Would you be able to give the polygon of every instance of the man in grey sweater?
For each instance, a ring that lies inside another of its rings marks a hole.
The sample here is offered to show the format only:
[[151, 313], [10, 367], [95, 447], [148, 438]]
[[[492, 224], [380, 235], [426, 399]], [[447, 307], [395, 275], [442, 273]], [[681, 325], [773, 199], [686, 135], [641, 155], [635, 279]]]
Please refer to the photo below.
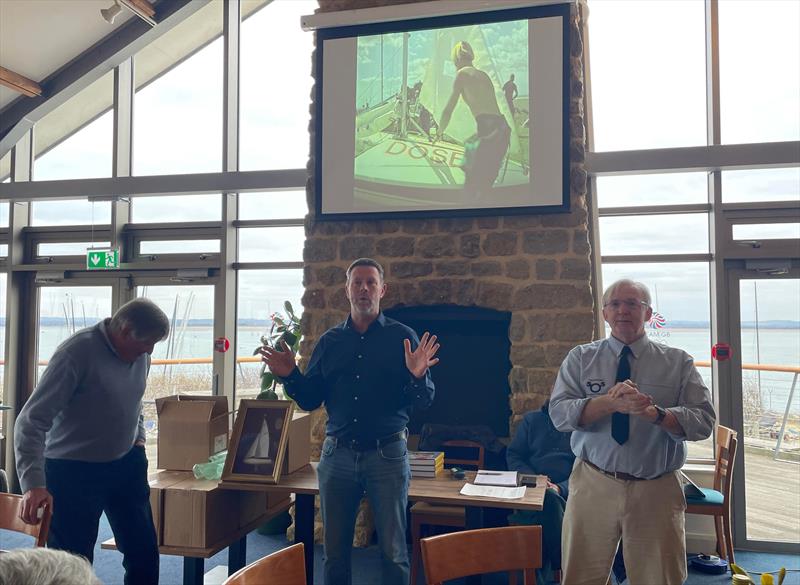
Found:
[[47, 546], [83, 555], [91, 562], [101, 514], [106, 513], [119, 549], [124, 554], [125, 584], [158, 583], [159, 555], [149, 501], [142, 403], [153, 346], [169, 334], [168, 317], [151, 301], [140, 298], [123, 305], [111, 318], [76, 333], [58, 347], [40, 381], [17, 418], [14, 435], [17, 470], [24, 499], [20, 518], [27, 523], [38, 523], [38, 511], [43, 505], [52, 506], [53, 514]]

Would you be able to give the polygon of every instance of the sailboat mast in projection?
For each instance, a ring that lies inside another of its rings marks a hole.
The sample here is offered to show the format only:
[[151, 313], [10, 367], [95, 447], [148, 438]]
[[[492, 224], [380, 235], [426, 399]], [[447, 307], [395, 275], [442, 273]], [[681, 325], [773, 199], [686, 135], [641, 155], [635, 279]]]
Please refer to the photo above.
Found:
[[260, 430], [258, 434], [243, 459], [244, 463], [254, 465], [271, 464], [273, 460], [269, 457], [270, 443], [270, 438], [269, 427], [266, 416], [264, 416]]

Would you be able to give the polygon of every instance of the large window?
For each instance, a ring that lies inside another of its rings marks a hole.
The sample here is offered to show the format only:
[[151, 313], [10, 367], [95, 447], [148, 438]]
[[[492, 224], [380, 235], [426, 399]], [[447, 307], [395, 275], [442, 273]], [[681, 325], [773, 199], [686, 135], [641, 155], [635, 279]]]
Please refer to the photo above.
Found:
[[310, 119], [311, 88], [313, 80], [311, 76], [311, 57], [313, 45], [309, 40], [310, 34], [302, 31], [298, 25], [301, 15], [313, 13], [317, 7], [316, 0], [274, 1], [243, 22], [241, 32], [241, 118], [240, 131], [241, 145], [240, 168], [244, 170], [305, 168], [309, 154], [308, 126]]
[[633, 2], [626, 0], [593, 0], [589, 3], [590, 55], [593, 119], [595, 151], [628, 150], [703, 145], [706, 139], [705, 125], [704, 2], [695, 1], [649, 0], [645, 2]]
[[797, 32], [800, 21], [800, 2], [780, 0], [762, 0], [756, 3], [733, 0], [719, 1], [720, 41], [720, 70], [722, 143], [742, 143], [795, 140], [800, 136], [800, 37]]

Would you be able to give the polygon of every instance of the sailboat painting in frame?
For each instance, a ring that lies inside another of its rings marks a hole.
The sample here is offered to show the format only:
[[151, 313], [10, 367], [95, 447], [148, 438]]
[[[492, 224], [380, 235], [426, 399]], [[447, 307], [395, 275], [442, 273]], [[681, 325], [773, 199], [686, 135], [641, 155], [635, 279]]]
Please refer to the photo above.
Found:
[[239, 407], [222, 476], [222, 480], [274, 483], [279, 481], [288, 439], [288, 427], [291, 422], [294, 402], [290, 401], [270, 400], [242, 400]]

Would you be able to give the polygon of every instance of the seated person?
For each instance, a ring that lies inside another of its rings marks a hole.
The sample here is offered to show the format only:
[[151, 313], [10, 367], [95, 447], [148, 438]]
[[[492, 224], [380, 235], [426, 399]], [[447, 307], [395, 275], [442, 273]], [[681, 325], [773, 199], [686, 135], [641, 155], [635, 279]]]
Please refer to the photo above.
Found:
[[103, 585], [94, 573], [91, 564], [84, 557], [60, 550], [41, 547], [18, 549], [0, 554], [0, 582], [4, 585]]
[[511, 524], [537, 524], [542, 526], [543, 544], [543, 568], [556, 571], [561, 569], [561, 544], [562, 524], [568, 491], [568, 481], [575, 458], [570, 446], [571, 433], [561, 432], [555, 429], [548, 413], [549, 400], [539, 411], [527, 413], [520, 423], [506, 454], [508, 469], [527, 474], [544, 475], [548, 477], [548, 488], [545, 493], [543, 511], [517, 511], [508, 518]]

